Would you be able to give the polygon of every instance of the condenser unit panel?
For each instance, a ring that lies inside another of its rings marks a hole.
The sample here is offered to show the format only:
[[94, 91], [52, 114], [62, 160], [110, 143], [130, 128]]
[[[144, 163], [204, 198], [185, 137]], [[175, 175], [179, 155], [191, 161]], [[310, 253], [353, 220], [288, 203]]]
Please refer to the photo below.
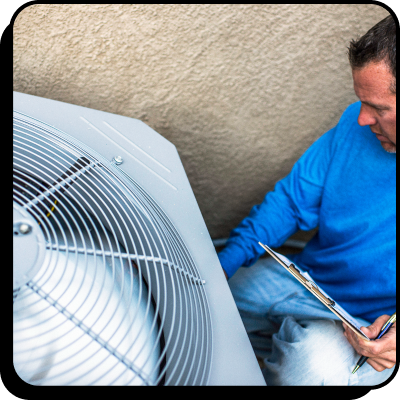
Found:
[[[175, 146], [140, 120], [25, 94], [14, 92], [14, 247], [17, 251], [14, 258], [14, 299], [15, 323], [14, 356], [17, 360], [20, 376], [28, 380], [35, 368], [39, 371], [35, 376], [37, 384], [57, 384], [57, 378], [64, 384], [85, 384], [266, 385], [228, 286], [213, 245]], [[72, 333], [64, 337], [70, 343], [57, 348], [60, 337], [54, 334], [59, 328]], [[115, 368], [92, 369], [95, 362], [99, 365], [115, 365]], [[36, 361], [31, 365], [24, 360], [30, 351]], [[30, 349], [34, 337], [42, 338], [42, 342]], [[79, 368], [85, 371], [85, 381], [80, 381]], [[51, 342], [56, 350], [45, 352]], [[18, 250], [29, 249], [27, 258]], [[110, 293], [105, 302], [103, 292]]]

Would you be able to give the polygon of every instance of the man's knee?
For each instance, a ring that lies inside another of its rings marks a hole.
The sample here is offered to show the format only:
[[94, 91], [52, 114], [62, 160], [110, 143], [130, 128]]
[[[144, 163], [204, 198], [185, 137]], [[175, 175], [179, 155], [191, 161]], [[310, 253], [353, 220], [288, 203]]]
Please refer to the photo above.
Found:
[[347, 385], [351, 373], [350, 366], [354, 357], [354, 350], [343, 335], [343, 329], [340, 321], [332, 320], [310, 320], [296, 321], [288, 316], [283, 322], [278, 333], [273, 336], [273, 352], [271, 358], [265, 362], [266, 366], [264, 373], [267, 383], [273, 385], [321, 385], [326, 384]]

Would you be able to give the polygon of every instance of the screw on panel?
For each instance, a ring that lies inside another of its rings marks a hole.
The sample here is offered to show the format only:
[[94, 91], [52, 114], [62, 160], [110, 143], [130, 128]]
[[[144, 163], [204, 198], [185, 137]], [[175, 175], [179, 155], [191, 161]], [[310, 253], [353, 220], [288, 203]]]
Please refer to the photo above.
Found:
[[25, 223], [21, 223], [23, 224], [20, 224], [19, 228], [19, 232], [22, 234], [28, 234], [31, 230], [32, 229], [31, 226]]
[[120, 156], [116, 156], [113, 158], [113, 162], [114, 161], [116, 165], [119, 165], [123, 163], [123, 158]]

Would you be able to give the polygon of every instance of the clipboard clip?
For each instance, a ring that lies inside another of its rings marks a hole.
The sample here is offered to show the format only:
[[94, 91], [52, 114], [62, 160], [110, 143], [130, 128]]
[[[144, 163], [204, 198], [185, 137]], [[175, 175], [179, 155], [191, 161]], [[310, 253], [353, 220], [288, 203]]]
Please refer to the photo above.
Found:
[[336, 303], [331, 299], [327, 297], [321, 292], [316, 284], [312, 281], [305, 278], [296, 267], [292, 262], [289, 266], [283, 261], [271, 250], [260, 242], [258, 243], [278, 262], [283, 266], [298, 280], [305, 286], [317, 297], [325, 304], [330, 307], [334, 307]]
[[321, 293], [318, 287], [313, 281], [309, 280], [306, 279], [294, 265], [295, 264], [290, 264], [290, 266], [289, 267], [285, 266], [294, 276], [308, 287], [310, 291], [311, 291], [321, 300], [327, 305], [331, 307], [335, 306], [336, 303], [333, 300]]

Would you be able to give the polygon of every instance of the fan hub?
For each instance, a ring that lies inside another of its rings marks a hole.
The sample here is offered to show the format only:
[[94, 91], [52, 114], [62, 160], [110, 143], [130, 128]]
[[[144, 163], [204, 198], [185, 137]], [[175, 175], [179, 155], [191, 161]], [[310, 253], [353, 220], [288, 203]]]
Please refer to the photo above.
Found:
[[35, 219], [21, 206], [14, 202], [13, 205], [13, 287], [14, 291], [25, 284], [34, 277], [42, 265], [45, 254], [45, 241], [43, 233]]

